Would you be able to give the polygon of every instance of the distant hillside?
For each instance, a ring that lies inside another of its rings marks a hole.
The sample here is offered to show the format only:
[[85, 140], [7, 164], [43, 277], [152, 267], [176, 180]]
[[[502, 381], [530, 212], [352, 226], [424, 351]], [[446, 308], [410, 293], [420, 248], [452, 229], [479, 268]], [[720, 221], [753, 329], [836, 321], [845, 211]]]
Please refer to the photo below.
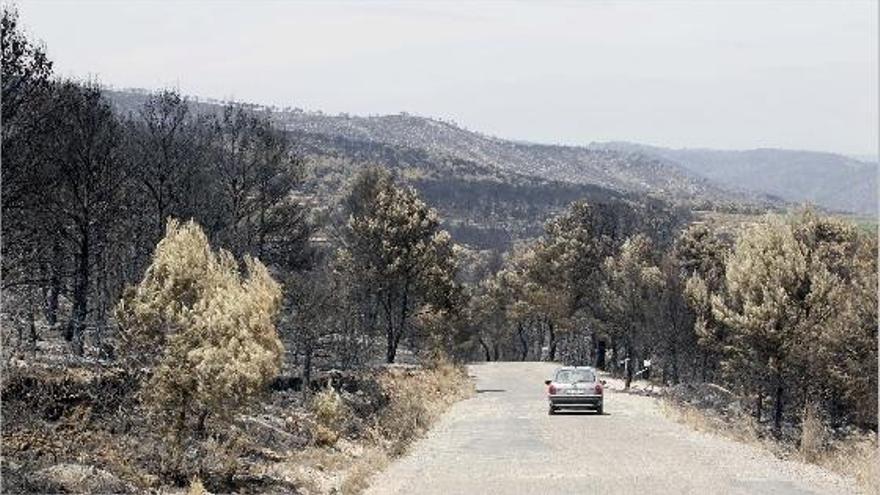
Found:
[[[661, 199], [683, 206], [700, 208], [751, 209], [783, 206], [776, 198], [744, 191], [732, 191], [720, 186], [680, 165], [636, 150], [597, 149], [585, 147], [534, 144], [504, 140], [467, 130], [448, 122], [405, 114], [363, 117], [345, 115], [330, 115], [293, 109], [269, 108], [257, 105], [238, 104], [267, 114], [281, 126], [291, 132], [316, 136], [335, 137], [367, 145], [381, 145], [413, 150], [421, 150], [435, 158], [445, 160], [462, 160], [502, 172], [509, 172], [546, 180], [596, 186], [620, 193]], [[132, 109], [147, 96], [145, 92], [135, 91], [107, 91], [121, 108]], [[221, 102], [196, 100], [196, 105], [203, 111], [214, 111]]]
[[[332, 204], [344, 190], [345, 182], [360, 168], [369, 164], [380, 164], [392, 170], [402, 179], [417, 189], [425, 200], [440, 212], [446, 227], [458, 241], [479, 249], [496, 248], [506, 250], [514, 242], [540, 235], [545, 221], [564, 210], [571, 202], [583, 199], [595, 202], [624, 204], [657, 210], [659, 216], [672, 217], [672, 210], [660, 200], [631, 196], [597, 186], [548, 180], [510, 172], [464, 159], [439, 155], [425, 150], [300, 131], [291, 131], [312, 170], [306, 187], [318, 201]], [[686, 213], [679, 211], [676, 216], [683, 218]]]
[[776, 149], [760, 149], [740, 151], [731, 151], [700, 149], [672, 149], [629, 143], [597, 143], [591, 146], [595, 149], [606, 149], [641, 153], [670, 161], [714, 182], [730, 188], [776, 196], [793, 203], [810, 202], [833, 211], [877, 215], [878, 163], [868, 163], [838, 154]]
[[569, 146], [543, 145], [508, 141], [466, 130], [446, 122], [403, 114], [372, 117], [334, 116], [298, 111], [273, 112], [273, 117], [288, 130], [331, 136], [337, 136], [365, 143], [381, 143], [426, 151], [435, 156], [464, 160], [505, 171], [557, 181], [598, 186], [619, 192], [646, 195], [689, 206], [726, 205], [748, 205], [766, 207], [778, 204], [774, 199], [724, 189], [680, 166], [643, 153]]
[[[286, 128], [307, 160], [309, 171], [304, 188], [305, 200], [311, 202], [320, 216], [344, 191], [345, 182], [365, 165], [376, 164], [389, 168], [405, 182], [415, 187], [430, 205], [439, 211], [446, 227], [456, 240], [478, 250], [489, 249], [508, 250], [514, 243], [540, 235], [546, 220], [563, 211], [572, 201], [583, 200], [650, 211], [660, 224], [667, 222], [671, 233], [675, 224], [689, 216], [683, 208], [676, 208], [659, 198], [617, 190], [585, 182], [554, 180], [510, 170], [476, 153], [464, 153], [468, 149], [480, 149], [481, 140], [492, 140], [433, 120], [396, 116], [379, 118], [380, 124], [368, 127], [374, 134], [338, 130], [339, 124], [350, 120], [371, 122], [373, 118], [351, 119], [310, 114], [308, 118], [299, 118], [296, 126], [289, 121], [296, 112], [271, 112], [270, 116]], [[121, 113], [137, 112], [147, 97], [143, 92], [122, 92], [109, 90], [105, 93]], [[202, 113], [216, 112], [220, 107], [214, 102], [192, 102], [196, 111]], [[447, 147], [451, 146], [450, 139], [460, 139], [458, 146], [448, 148], [432, 145], [431, 141], [444, 141]], [[448, 130], [439, 137], [426, 130], [435, 127]], [[421, 139], [407, 138], [419, 134]], [[454, 137], [448, 134], [449, 130], [456, 133]]]
[[[737, 152], [706, 150], [674, 150], [628, 143], [605, 143], [582, 147], [542, 145], [507, 141], [479, 134], [446, 122], [403, 114], [375, 117], [328, 116], [317, 112], [272, 109], [241, 104], [266, 115], [291, 134], [310, 165], [302, 197], [313, 204], [316, 215], [326, 215], [343, 192], [346, 181], [365, 165], [378, 164], [393, 170], [403, 181], [415, 187], [430, 205], [438, 210], [454, 239], [477, 252], [509, 250], [514, 244], [540, 235], [546, 221], [564, 210], [572, 201], [583, 200], [605, 204], [623, 211], [641, 211], [644, 217], [655, 218], [656, 231], [674, 232], [676, 227], [690, 218], [693, 210], [739, 215], [784, 208], [808, 200], [828, 209], [877, 214], [871, 210], [876, 192], [876, 168], [859, 161], [833, 154], [768, 150]], [[136, 112], [147, 98], [147, 93], [106, 91], [121, 113]], [[217, 113], [220, 102], [193, 100], [192, 105], [197, 113]]]

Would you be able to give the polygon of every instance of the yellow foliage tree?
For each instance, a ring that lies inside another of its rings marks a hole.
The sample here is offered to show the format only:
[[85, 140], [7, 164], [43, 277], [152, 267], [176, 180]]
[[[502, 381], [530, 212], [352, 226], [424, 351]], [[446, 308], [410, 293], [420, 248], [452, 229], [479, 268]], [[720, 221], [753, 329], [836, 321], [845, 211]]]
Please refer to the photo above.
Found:
[[162, 416], [162, 424], [181, 441], [185, 432], [203, 433], [209, 418], [218, 421], [226, 420], [249, 399], [259, 392], [279, 372], [283, 347], [273, 323], [281, 301], [281, 289], [260, 261], [250, 257], [244, 257], [245, 272], [241, 274], [235, 258], [226, 251], [213, 252], [202, 229], [192, 221], [182, 225], [174, 220], [169, 220], [164, 238], [158, 244], [142, 282], [128, 289], [115, 310], [121, 333], [128, 344], [129, 355], [137, 358], [151, 373], [144, 389], [145, 403], [153, 413]]

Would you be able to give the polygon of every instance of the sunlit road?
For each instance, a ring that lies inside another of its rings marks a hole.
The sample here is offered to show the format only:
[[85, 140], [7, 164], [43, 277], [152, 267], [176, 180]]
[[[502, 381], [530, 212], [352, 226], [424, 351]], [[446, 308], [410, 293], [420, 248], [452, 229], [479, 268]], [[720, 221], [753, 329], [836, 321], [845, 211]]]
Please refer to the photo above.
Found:
[[856, 489], [848, 481], [816, 467], [778, 459], [759, 449], [712, 435], [696, 432], [665, 417], [656, 399], [617, 392], [621, 383], [609, 379], [604, 415], [586, 414], [548, 415], [543, 381], [550, 376], [556, 366], [546, 363], [491, 363], [470, 366], [470, 373], [475, 377], [477, 395], [452, 407], [425, 438], [415, 444], [408, 453], [373, 478], [368, 494], [422, 494], [531, 493], [535, 494], [608, 493], [654, 494], [658, 493], [791, 494], [826, 493], [854, 493]]

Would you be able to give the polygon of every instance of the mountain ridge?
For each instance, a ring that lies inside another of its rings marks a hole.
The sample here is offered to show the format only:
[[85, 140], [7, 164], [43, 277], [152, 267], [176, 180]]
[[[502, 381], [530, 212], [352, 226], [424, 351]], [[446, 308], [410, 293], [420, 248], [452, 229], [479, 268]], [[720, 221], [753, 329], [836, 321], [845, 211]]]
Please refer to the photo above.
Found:
[[747, 150], [719, 150], [707, 148], [669, 148], [622, 141], [590, 144], [593, 148], [636, 151], [668, 160], [725, 187], [776, 196], [785, 201], [797, 204], [807, 202], [832, 211], [877, 215], [878, 164], [863, 161], [835, 153], [765, 147]]

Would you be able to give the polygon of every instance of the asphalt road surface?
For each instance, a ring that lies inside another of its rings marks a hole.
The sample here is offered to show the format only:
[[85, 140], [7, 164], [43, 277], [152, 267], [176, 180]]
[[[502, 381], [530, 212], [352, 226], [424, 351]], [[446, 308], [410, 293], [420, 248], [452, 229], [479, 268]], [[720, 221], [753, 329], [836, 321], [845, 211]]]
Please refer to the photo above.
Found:
[[550, 377], [556, 366], [548, 363], [490, 363], [470, 366], [470, 374], [475, 376], [477, 395], [453, 406], [424, 438], [414, 444], [408, 453], [373, 478], [368, 494], [573, 494], [602, 493], [653, 494], [780, 494], [857, 493], [850, 481], [816, 467], [793, 461], [783, 461], [758, 448], [690, 429], [665, 417], [654, 398], [618, 392], [623, 385], [610, 379], [606, 388], [605, 414], [547, 414], [544, 380]]

